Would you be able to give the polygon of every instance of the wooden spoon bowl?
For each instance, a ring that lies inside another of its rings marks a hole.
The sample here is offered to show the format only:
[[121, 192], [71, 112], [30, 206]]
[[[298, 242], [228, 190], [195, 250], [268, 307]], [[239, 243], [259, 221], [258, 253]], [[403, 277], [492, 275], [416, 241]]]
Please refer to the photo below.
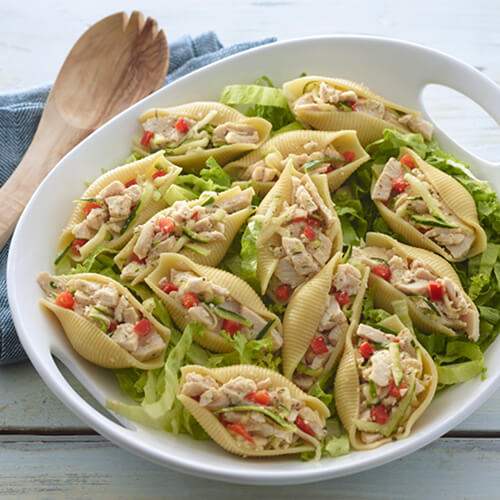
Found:
[[165, 35], [152, 18], [145, 18], [140, 12], [134, 11], [129, 18], [126, 13], [122, 12], [108, 16], [92, 26], [80, 37], [68, 55], [49, 95], [35, 136], [23, 159], [9, 179], [0, 189], [0, 249], [4, 246], [25, 206], [38, 185], [61, 158], [88, 135], [117, 114], [161, 87], [168, 69], [169, 53]]

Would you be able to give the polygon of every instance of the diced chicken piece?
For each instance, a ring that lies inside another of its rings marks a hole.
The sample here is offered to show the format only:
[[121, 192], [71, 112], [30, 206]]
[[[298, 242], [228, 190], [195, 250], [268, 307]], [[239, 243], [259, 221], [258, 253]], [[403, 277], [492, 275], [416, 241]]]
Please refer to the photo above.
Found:
[[116, 234], [117, 235], [119, 234], [123, 226], [124, 222], [125, 219], [119, 219], [113, 218], [108, 220], [107, 227], [111, 232]]
[[356, 106], [356, 111], [365, 113], [380, 119], [383, 119], [385, 111], [385, 107], [382, 102], [371, 99], [359, 99]]
[[127, 302], [128, 306], [123, 311], [123, 321], [126, 323], [130, 323], [135, 325], [139, 320], [139, 314], [135, 308]]
[[68, 285], [70, 289], [79, 290], [83, 291], [90, 295], [92, 295], [103, 286], [99, 283], [79, 278], [77, 278], [70, 281]]
[[77, 224], [73, 227], [72, 232], [75, 236], [76, 239], [84, 239], [89, 240], [96, 234], [95, 230], [91, 228], [86, 218], [81, 223]]
[[272, 384], [271, 379], [268, 377], [258, 382], [257, 383], [257, 389], [260, 390], [268, 389]]
[[131, 200], [132, 205], [136, 205], [140, 198], [142, 193], [142, 189], [139, 185], [135, 184], [125, 189], [124, 194], [126, 196]]
[[399, 115], [393, 111], [386, 109], [384, 113], [383, 119], [397, 126], [401, 125], [399, 121]]
[[327, 432], [320, 419], [318, 414], [308, 406], [304, 406], [299, 412], [299, 415], [304, 421], [313, 431], [316, 438], [320, 440], [324, 438]]
[[469, 251], [474, 240], [474, 236], [463, 230], [461, 228], [457, 229], [435, 227], [425, 233], [426, 237], [430, 238], [440, 245], [445, 247], [451, 254], [456, 259], [464, 257]]
[[136, 351], [139, 345], [139, 336], [134, 330], [134, 325], [126, 323], [118, 325], [111, 338], [114, 341], [123, 348], [130, 353]]
[[252, 331], [252, 339], [256, 337], [261, 330], [266, 326], [267, 320], [263, 318], [259, 315], [247, 307], [243, 305], [240, 310], [239, 314], [250, 321], [253, 326], [251, 327]]
[[381, 247], [367, 247], [369, 246], [361, 248], [357, 247], [352, 247], [352, 253], [351, 258], [356, 261], [371, 268], [378, 266], [381, 262], [380, 259], [384, 260], [389, 261], [394, 253], [392, 250], [380, 248]]
[[122, 322], [125, 321], [124, 316], [125, 311], [129, 308], [131, 307], [131, 306], [127, 299], [123, 296], [121, 296], [116, 307], [114, 312], [115, 316], [115, 320], [118, 322]]
[[194, 224], [192, 228], [195, 232], [206, 232], [211, 230], [213, 225], [211, 220], [209, 216], [205, 216], [200, 218]]
[[458, 285], [449, 278], [445, 277], [439, 281], [441, 281], [445, 292], [443, 295], [444, 303], [447, 310], [452, 310], [461, 311], [465, 310], [468, 306], [467, 301], [463, 292]]
[[325, 311], [321, 319], [318, 327], [319, 331], [325, 331], [330, 330], [340, 324], [344, 323], [346, 320], [345, 316], [336, 298], [332, 295], [328, 295], [326, 305]]
[[123, 268], [120, 275], [121, 279], [125, 280], [130, 281], [136, 278], [139, 274], [141, 272], [146, 268], [146, 264], [136, 262], [132, 261]]
[[[417, 359], [409, 356], [405, 353], [402, 353], [401, 357], [401, 361], [403, 372], [408, 375], [415, 373], [415, 374], [421, 372], [422, 368], [422, 362]], [[372, 361], [374, 356], [371, 357]]]
[[375, 442], [381, 439], [383, 439], [384, 436], [382, 434], [376, 433], [361, 432], [360, 435], [360, 439], [366, 444], [370, 444]]
[[417, 214], [425, 214], [429, 213], [429, 209], [425, 202], [422, 200], [410, 200], [408, 204], [407, 208], [413, 211]]
[[218, 389], [219, 386], [213, 377], [209, 376], [204, 376], [194, 372], [186, 374], [186, 378], [182, 387], [182, 393], [190, 397], [197, 397], [210, 388], [214, 389]]
[[316, 262], [321, 266], [323, 266], [329, 258], [331, 253], [332, 243], [330, 239], [322, 232], [318, 231], [316, 234], [316, 239], [312, 242], [306, 242], [306, 247], [307, 251], [311, 254]]
[[361, 282], [361, 272], [357, 268], [350, 264], [339, 264], [337, 268], [336, 274], [334, 278], [334, 285], [336, 289], [340, 292], [346, 292], [350, 296], [355, 295], [358, 293]]
[[227, 122], [229, 123], [222, 124], [216, 127], [213, 132], [212, 141], [215, 144], [221, 143], [232, 144], [244, 143], [251, 144], [257, 144], [260, 140], [258, 132], [253, 126], [247, 124]]
[[348, 91], [341, 92], [339, 96], [339, 100], [343, 102], [356, 102], [358, 101], [358, 97], [356, 93], [352, 90], [348, 90]]
[[301, 96], [294, 102], [293, 107], [298, 108], [305, 110], [316, 111], [320, 110], [320, 106], [316, 103], [313, 96], [311, 92], [307, 92]]
[[297, 273], [302, 276], [306, 276], [317, 272], [319, 268], [317, 264], [306, 250], [301, 240], [297, 238], [283, 237], [282, 240], [282, 244]]
[[416, 352], [412, 342], [414, 341], [410, 332], [406, 327], [400, 331], [398, 335], [399, 341], [399, 347], [400, 351], [408, 353], [410, 356], [414, 357], [416, 356]]
[[[331, 353], [331, 348], [332, 347], [328, 346], [328, 352], [317, 354], [312, 353], [311, 359], [307, 359], [307, 355], [306, 358], [307, 360], [310, 364], [310, 368], [313, 370], [317, 370], [323, 367], [327, 362], [330, 357]], [[309, 350], [312, 351], [312, 349]]]
[[123, 219], [129, 216], [131, 211], [132, 203], [129, 197], [125, 196], [118, 195], [116, 196], [111, 196], [107, 197], [105, 201], [108, 207], [110, 217], [118, 219]]
[[281, 258], [275, 271], [275, 276], [281, 283], [289, 285], [293, 288], [295, 288], [305, 279], [296, 272], [295, 268], [292, 264], [290, 257], [285, 257]]
[[[178, 130], [175, 125], [181, 117], [177, 116], [160, 116], [158, 117], [150, 118], [143, 123], [144, 130], [148, 130], [164, 137], [157, 144], [159, 147], [169, 143], [177, 142], [185, 137], [189, 131]], [[182, 117], [190, 129], [196, 124], [196, 121], [186, 117]]]
[[436, 275], [425, 265], [425, 263], [418, 259], [415, 259], [410, 265], [410, 271], [414, 274], [415, 278], [430, 281], [436, 279]]
[[96, 291], [93, 297], [97, 302], [98, 304], [102, 304], [107, 307], [115, 308], [118, 304], [120, 297], [118, 290], [113, 286], [104, 286], [97, 291]]
[[366, 380], [371, 378], [378, 386], [384, 387], [390, 384], [392, 378], [391, 361], [391, 357], [388, 350], [383, 349], [374, 352], [370, 359], [371, 363], [369, 367], [363, 371], [363, 376]]
[[111, 196], [119, 196], [124, 194], [125, 188], [123, 183], [117, 180], [111, 183], [100, 191], [96, 197], [99, 200], [103, 200]]
[[389, 200], [392, 189], [392, 180], [405, 174], [405, 170], [397, 159], [393, 158], [389, 159], [376, 182], [372, 192], [372, 199], [385, 201]]
[[172, 217], [177, 224], [183, 224], [185, 220], [190, 219], [193, 214], [192, 210], [189, 206], [185, 200], [175, 201], [171, 207], [168, 213], [168, 215]]
[[281, 348], [283, 344], [283, 338], [276, 328], [274, 328], [270, 331], [269, 336], [270, 340], [271, 338], [272, 344], [272, 352], [275, 352]]
[[176, 243], [176, 239], [175, 236], [171, 236], [163, 241], [161, 241], [157, 244], [153, 243], [153, 247], [151, 251], [150, 251], [148, 255], [148, 259], [155, 257], [162, 253], [171, 252], [174, 247]]
[[389, 343], [394, 342], [395, 336], [391, 334], [385, 333], [377, 329], [365, 324], [359, 324], [357, 331], [357, 335], [371, 342], [378, 343]]
[[171, 277], [173, 281], [181, 287], [183, 293], [190, 292], [196, 294], [200, 294], [207, 297], [212, 297], [215, 295], [224, 297], [228, 297], [230, 294], [229, 290], [209, 281], [205, 278], [196, 276], [189, 272], [185, 273], [179, 272], [172, 270]]
[[51, 275], [47, 272], [43, 272], [38, 275], [37, 280], [39, 285], [43, 291], [47, 296], [52, 296], [56, 295], [68, 289], [65, 282]]
[[[345, 160], [342, 154], [338, 151], [331, 145], [330, 145], [325, 148], [323, 156], [326, 158], [333, 158], [341, 160]], [[328, 164], [326, 165], [331, 165], [334, 167], [337, 165], [333, 164]]]
[[303, 145], [303, 147], [304, 151], [308, 154], [310, 154], [314, 152], [319, 150], [319, 145], [315, 141], [311, 141]]
[[341, 337], [345, 332], [347, 328], [347, 321], [345, 321], [337, 325], [328, 332], [328, 339], [331, 345], [334, 347], [336, 346], [338, 342]]
[[134, 357], [140, 361], [146, 361], [154, 358], [158, 356], [165, 350], [166, 346], [165, 342], [157, 332], [153, 328], [147, 335], [139, 337], [139, 346], [135, 351], [131, 353]]
[[312, 197], [308, 191], [303, 185], [299, 185], [297, 189], [294, 194], [294, 197], [301, 208], [310, 214], [316, 211], [318, 207], [314, 202]]
[[476, 311], [469, 307], [463, 314], [461, 318], [466, 324], [465, 330], [467, 335], [471, 340], [476, 341], [479, 339], [479, 315]]
[[229, 398], [218, 388], [214, 388], [210, 387], [200, 395], [200, 405], [206, 408], [211, 411], [215, 411], [222, 408], [229, 406]]
[[405, 261], [399, 256], [395, 255], [389, 260], [389, 264], [391, 271], [391, 276], [390, 281], [393, 286], [407, 295], [417, 295], [428, 296], [428, 279], [418, 279], [412, 271], [407, 269]]
[[259, 166], [254, 169], [251, 175], [251, 180], [258, 182], [269, 182], [273, 181], [277, 177], [279, 177], [279, 171], [273, 168], [263, 167], [265, 166]]
[[308, 375], [295, 372], [293, 375], [293, 380], [292, 378], [293, 383], [294, 383], [303, 390], [307, 391], [313, 386], [316, 381], [316, 379], [311, 376]]
[[144, 259], [148, 254], [152, 247], [155, 233], [155, 227], [154, 222], [150, 221], [142, 226], [139, 232], [139, 235], [134, 247], [133, 251], [139, 259]]
[[324, 201], [321, 197], [315, 185], [309, 176], [303, 176], [302, 182], [305, 187], [312, 198], [320, 213], [324, 220], [326, 227], [330, 227], [333, 223], [335, 218], [332, 212], [326, 205]]
[[399, 117], [399, 122], [406, 127], [412, 132], [416, 133], [420, 133], [424, 139], [428, 141], [432, 139], [433, 129], [433, 125], [429, 122], [411, 114], [407, 114], [400, 118]]
[[86, 219], [87, 224], [90, 229], [96, 231], [107, 221], [108, 215], [107, 209], [103, 208], [93, 208], [90, 212]]
[[189, 316], [192, 321], [196, 321], [200, 323], [208, 328], [212, 330], [216, 329], [218, 322], [218, 318], [205, 307], [201, 305], [190, 307], [187, 311]]
[[321, 82], [318, 93], [321, 100], [328, 104], [336, 104], [339, 100], [340, 92], [325, 82]]
[[229, 399], [231, 404], [236, 404], [240, 403], [244, 399], [247, 394], [251, 392], [255, 392], [257, 388], [256, 383], [251, 379], [239, 376], [222, 385], [221, 390]]
[[222, 208], [229, 214], [230, 214], [243, 209], [251, 205], [252, 197], [254, 193], [252, 189], [246, 189], [239, 193], [216, 202], [217, 206]]

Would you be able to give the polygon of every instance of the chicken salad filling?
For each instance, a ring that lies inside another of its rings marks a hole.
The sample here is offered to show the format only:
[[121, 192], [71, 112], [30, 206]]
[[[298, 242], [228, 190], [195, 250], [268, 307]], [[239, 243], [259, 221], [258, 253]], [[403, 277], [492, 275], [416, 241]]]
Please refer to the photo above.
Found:
[[399, 217], [414, 227], [426, 237], [449, 252], [456, 259], [460, 259], [466, 256], [470, 250], [475, 240], [475, 234], [474, 230], [466, 226], [444, 202], [441, 196], [426, 179], [422, 171], [418, 168], [410, 155], [406, 154], [399, 160], [392, 158], [387, 162], [380, 174], [372, 190], [372, 199], [381, 202]]
[[213, 377], [192, 372], [187, 374], [181, 389], [181, 393], [198, 401], [200, 405], [217, 416], [222, 425], [227, 429], [231, 436], [241, 447], [256, 450], [277, 450], [309, 444], [318, 447], [320, 441], [324, 439], [327, 433], [324, 420], [317, 412], [298, 399], [292, 397], [287, 387], [273, 387], [269, 378], [256, 382], [252, 379], [241, 376], [236, 377], [223, 384], [219, 384]]
[[360, 398], [359, 417], [356, 423], [362, 442], [369, 444], [397, 433], [418, 406], [418, 397], [430, 384], [432, 376], [423, 373], [421, 349], [413, 339], [411, 332], [406, 327], [397, 332], [389, 333], [362, 323], [357, 328], [354, 346], [356, 363], [358, 368], [360, 388]]
[[115, 342], [139, 361], [146, 361], [156, 357], [165, 351], [166, 344], [155, 328], [153, 323], [144, 317], [140, 311], [112, 284], [98, 282], [76, 277], [69, 280], [63, 280], [44, 271], [38, 276], [37, 280], [48, 300], [61, 307], [71, 310], [94, 324]]
[[272, 204], [267, 214], [261, 216], [263, 228], [260, 233], [257, 242], [257, 246], [268, 247], [279, 260], [270, 283], [270, 291], [271, 297], [279, 302], [286, 303], [295, 289], [302, 283], [316, 274], [321, 270], [331, 255], [332, 243], [326, 232], [334, 224], [336, 216], [321, 197], [316, 186], [308, 175], [304, 175], [301, 179], [291, 176], [292, 190], [292, 199], [290, 204], [285, 201], [278, 215], [273, 214], [279, 207], [280, 199], [276, 198], [276, 203]]
[[368, 246], [360, 248], [353, 246], [351, 258], [369, 267], [372, 273], [387, 281], [398, 290], [408, 296], [419, 311], [434, 321], [457, 332], [464, 332], [472, 340], [476, 341], [479, 336], [479, 314], [470, 304], [465, 293], [454, 281], [447, 277], [441, 278], [421, 260], [417, 259], [414, 260], [397, 254], [393, 249], [387, 249], [379, 247]]
[[326, 82], [313, 81], [306, 84], [303, 90], [303, 94], [297, 99], [293, 105], [294, 109], [298, 109], [306, 111], [328, 111], [351, 112], [360, 112], [389, 122], [409, 132], [418, 133], [422, 134], [425, 140], [431, 140], [433, 132], [433, 125], [427, 121], [420, 118], [410, 113], [406, 114], [394, 109], [389, 108], [381, 101], [369, 98], [362, 97], [352, 90], [340, 90]]
[[326, 300], [324, 313], [320, 320], [317, 330], [304, 356], [295, 370], [292, 381], [303, 390], [309, 391], [320, 377], [326, 374], [325, 371], [333, 368], [329, 362], [335, 352], [338, 343], [347, 330], [352, 312], [352, 303], [359, 291], [361, 283], [361, 273], [356, 267], [349, 263], [338, 265]]
[[150, 153], [160, 150], [164, 150], [166, 155], [181, 155], [198, 150], [212, 149], [217, 147], [241, 143], [256, 144], [261, 140], [256, 128], [250, 124], [234, 122], [228, 122], [218, 125], [213, 123], [218, 114], [217, 110], [211, 110], [202, 120], [197, 120], [184, 116], [168, 115], [149, 118], [143, 123], [144, 133], [140, 141], [140, 147]]
[[258, 182], [275, 182], [290, 160], [292, 160], [296, 169], [313, 174], [327, 174], [337, 169], [342, 167], [356, 159], [355, 153], [351, 151], [340, 152], [332, 144], [322, 147], [314, 141], [310, 141], [302, 146], [302, 152], [290, 153], [285, 157], [275, 148], [265, 154], [264, 158], [248, 166], [242, 175], [242, 179]]
[[225, 228], [227, 216], [251, 206], [253, 192], [250, 188], [225, 197], [219, 200], [217, 193], [205, 192], [201, 204], [193, 205], [183, 200], [176, 201], [171, 207], [158, 213], [145, 223], [136, 229], [138, 236], [133, 247], [132, 252], [122, 270], [120, 277], [125, 280], [133, 280], [147, 268], [157, 262], [161, 253], [168, 252], [177, 252], [184, 248], [190, 249], [196, 253], [206, 256], [211, 250], [204, 248], [205, 244], [226, 239]]
[[158, 284], [160, 289], [183, 308], [190, 321], [197, 321], [209, 330], [220, 334], [224, 332], [232, 337], [239, 332], [249, 340], [259, 339], [266, 337], [271, 338], [273, 346], [271, 350], [276, 351], [281, 347], [283, 342], [281, 334], [276, 327], [276, 319], [266, 319], [245, 305], [232, 298], [229, 290], [214, 283], [189, 271], [181, 271], [171, 268], [170, 275], [162, 278]]

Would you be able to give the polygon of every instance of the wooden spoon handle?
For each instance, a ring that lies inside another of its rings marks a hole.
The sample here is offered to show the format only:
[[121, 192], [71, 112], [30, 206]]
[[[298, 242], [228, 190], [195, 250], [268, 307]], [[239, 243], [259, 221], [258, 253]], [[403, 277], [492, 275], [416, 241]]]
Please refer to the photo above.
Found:
[[55, 108], [49, 98], [36, 133], [32, 142], [19, 165], [7, 181], [0, 189], [0, 250], [4, 246], [14, 229], [18, 219], [35, 190], [46, 176], [63, 156], [86, 137], [92, 131], [73, 128], [59, 119], [52, 119]]

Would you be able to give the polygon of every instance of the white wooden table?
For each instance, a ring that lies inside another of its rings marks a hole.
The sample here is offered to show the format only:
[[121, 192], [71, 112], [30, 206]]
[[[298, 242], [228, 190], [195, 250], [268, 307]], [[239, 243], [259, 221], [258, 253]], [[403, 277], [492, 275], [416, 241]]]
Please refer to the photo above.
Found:
[[[20, 364], [0, 368], [0, 496], [7, 498], [191, 498], [202, 496], [207, 499], [308, 497], [313, 498], [443, 498], [499, 498], [500, 444], [500, 392], [462, 424], [438, 441], [406, 458], [374, 470], [346, 478], [300, 487], [242, 487], [198, 479], [164, 469], [121, 450], [97, 435], [64, 407], [49, 391], [28, 361]], [[274, 35], [281, 39], [324, 33], [364, 33], [403, 38], [431, 46], [465, 60], [500, 83], [500, 5], [497, 0], [460, 0], [404, 2], [351, 0], [346, 6], [327, 0], [268, 0], [248, 2], [218, 0], [204, 1], [188, 0], [164, 2], [144, 0], [139, 4], [130, 0], [88, 1], [72, 4], [63, 0], [0, 3], [0, 92], [8, 92], [52, 81], [72, 44], [89, 25], [112, 12], [137, 8], [157, 19], [171, 41], [184, 33], [196, 34], [214, 28], [224, 44]], [[441, 89], [431, 89], [428, 96], [429, 111], [456, 140], [487, 159], [500, 160], [500, 133], [497, 125], [479, 108], [465, 98]]]

